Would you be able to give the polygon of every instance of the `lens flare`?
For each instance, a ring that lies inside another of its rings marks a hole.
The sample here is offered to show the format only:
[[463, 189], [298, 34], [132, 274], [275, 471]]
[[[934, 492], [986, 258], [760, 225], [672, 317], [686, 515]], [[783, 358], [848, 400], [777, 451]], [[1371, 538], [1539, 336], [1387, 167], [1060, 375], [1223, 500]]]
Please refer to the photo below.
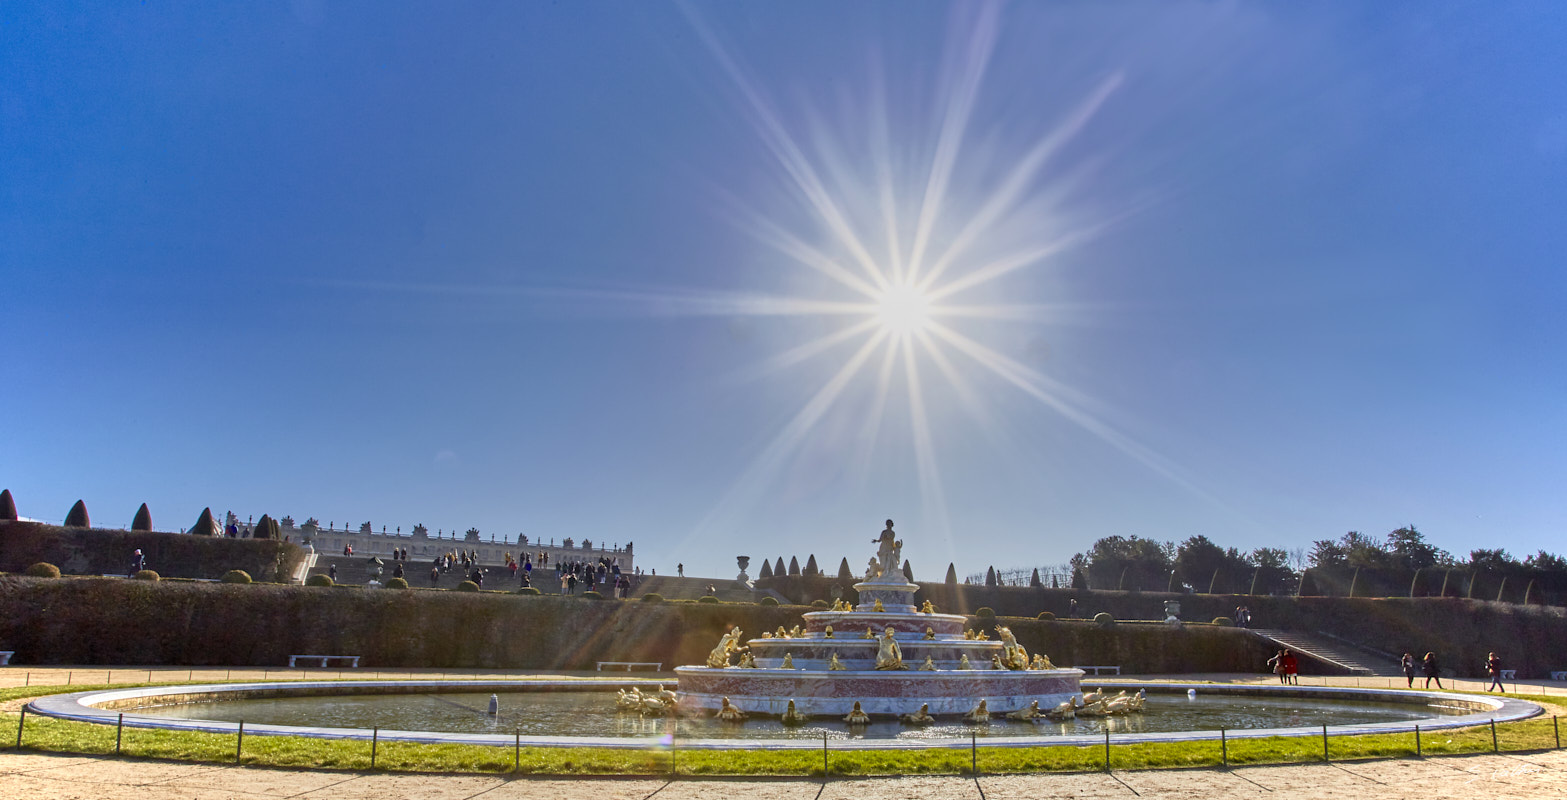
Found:
[[895, 335], [905, 336], [919, 333], [924, 330], [930, 321], [931, 305], [928, 296], [913, 286], [899, 285], [890, 288], [878, 298], [876, 316], [883, 329]]

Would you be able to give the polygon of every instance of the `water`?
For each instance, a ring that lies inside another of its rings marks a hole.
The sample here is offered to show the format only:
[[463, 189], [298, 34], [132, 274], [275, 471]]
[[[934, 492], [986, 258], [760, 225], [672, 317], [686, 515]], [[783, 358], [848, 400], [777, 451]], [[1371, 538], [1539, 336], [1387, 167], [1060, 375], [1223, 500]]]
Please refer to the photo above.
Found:
[[145, 715], [265, 724], [455, 732], [579, 736], [652, 737], [671, 733], [682, 738], [868, 738], [968, 738], [971, 733], [981, 736], [1072, 735], [1112, 733], [1143, 733], [1194, 730], [1277, 728], [1404, 721], [1463, 711], [1432, 706], [1276, 697], [1149, 695], [1146, 712], [1120, 717], [1085, 719], [1063, 723], [1010, 721], [997, 717], [987, 725], [972, 726], [948, 719], [924, 728], [904, 726], [888, 718], [875, 718], [872, 725], [851, 732], [839, 719], [819, 719], [792, 729], [771, 718], [754, 718], [742, 724], [725, 723], [709, 718], [648, 718], [615, 709], [613, 692], [501, 693], [499, 715], [488, 715], [489, 693], [459, 693], [278, 698], [195, 703], [136, 709]]

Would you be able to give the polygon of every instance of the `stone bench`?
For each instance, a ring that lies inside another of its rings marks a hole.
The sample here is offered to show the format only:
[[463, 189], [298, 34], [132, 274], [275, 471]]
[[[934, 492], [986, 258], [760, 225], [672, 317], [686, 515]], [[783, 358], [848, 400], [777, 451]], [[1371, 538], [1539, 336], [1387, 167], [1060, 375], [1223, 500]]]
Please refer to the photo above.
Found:
[[1516, 669], [1502, 669], [1500, 672], [1500, 678], [1503, 680], [1516, 680]]
[[319, 660], [321, 668], [326, 668], [330, 660], [343, 660], [349, 662], [347, 666], [358, 669], [361, 656], [337, 655], [289, 655], [289, 668], [296, 668], [300, 660]]
[[1121, 675], [1121, 668], [1119, 665], [1080, 665], [1076, 668], [1083, 670], [1087, 674], [1092, 674], [1096, 675], [1103, 674], [1110, 674]]
[[661, 671], [662, 662], [608, 661], [597, 661], [597, 670], [603, 671], [606, 666], [615, 667], [623, 667], [628, 672], [637, 667], [648, 667], [655, 671]]
[[1550, 674], [1552, 680], [1563, 681], [1567, 681], [1567, 670], [1562, 670], [1560, 671], [1552, 671]]
[[10, 651], [0, 651], [0, 665], [8, 665], [11, 658], [14, 654], [14, 651]]

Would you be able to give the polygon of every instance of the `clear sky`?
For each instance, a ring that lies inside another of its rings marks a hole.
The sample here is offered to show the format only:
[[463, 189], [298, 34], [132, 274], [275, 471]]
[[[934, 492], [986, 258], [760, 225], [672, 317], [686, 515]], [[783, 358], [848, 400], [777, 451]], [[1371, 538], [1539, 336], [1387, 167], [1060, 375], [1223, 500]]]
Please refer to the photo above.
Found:
[[148, 3], [7, 2], [0, 6], [0, 476], [26, 516], [58, 522], [80, 497], [100, 524], [124, 526], [144, 501], [161, 529], [188, 527], [202, 508], [276, 517], [636, 544], [642, 566], [728, 576], [738, 555], [863, 562], [885, 517], [896, 519], [917, 576], [1061, 562], [1107, 534], [1291, 548], [1356, 530], [1379, 536], [1409, 522], [1458, 555], [1478, 546], [1560, 551], [1567, 520], [1567, 3], [742, 3]]

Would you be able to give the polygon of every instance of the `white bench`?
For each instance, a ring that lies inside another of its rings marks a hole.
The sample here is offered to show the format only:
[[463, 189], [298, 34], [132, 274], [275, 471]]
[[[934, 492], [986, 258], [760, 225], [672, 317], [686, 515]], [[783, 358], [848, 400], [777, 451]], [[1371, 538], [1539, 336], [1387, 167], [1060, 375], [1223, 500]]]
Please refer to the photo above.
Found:
[[1516, 680], [1516, 669], [1502, 669], [1500, 672], [1500, 678], [1503, 680]]
[[1552, 671], [1550, 674], [1552, 680], [1563, 681], [1567, 681], [1567, 670], [1563, 670], [1561, 671]]
[[321, 668], [327, 668], [329, 660], [345, 660], [349, 662], [348, 666], [352, 668], [358, 668], [361, 656], [335, 655], [291, 655], [289, 658], [289, 668], [296, 668], [298, 660], [319, 660]]
[[0, 651], [0, 665], [8, 665], [11, 658], [14, 654], [14, 651]]
[[1086, 673], [1090, 673], [1095, 675], [1104, 674], [1110, 674], [1121, 675], [1121, 668], [1119, 665], [1080, 665], [1076, 668], [1083, 670]]
[[619, 661], [597, 661], [597, 670], [603, 671], [606, 666], [615, 667], [622, 667], [629, 672], [635, 667], [648, 667], [655, 671], [661, 671], [662, 662], [641, 662]]

